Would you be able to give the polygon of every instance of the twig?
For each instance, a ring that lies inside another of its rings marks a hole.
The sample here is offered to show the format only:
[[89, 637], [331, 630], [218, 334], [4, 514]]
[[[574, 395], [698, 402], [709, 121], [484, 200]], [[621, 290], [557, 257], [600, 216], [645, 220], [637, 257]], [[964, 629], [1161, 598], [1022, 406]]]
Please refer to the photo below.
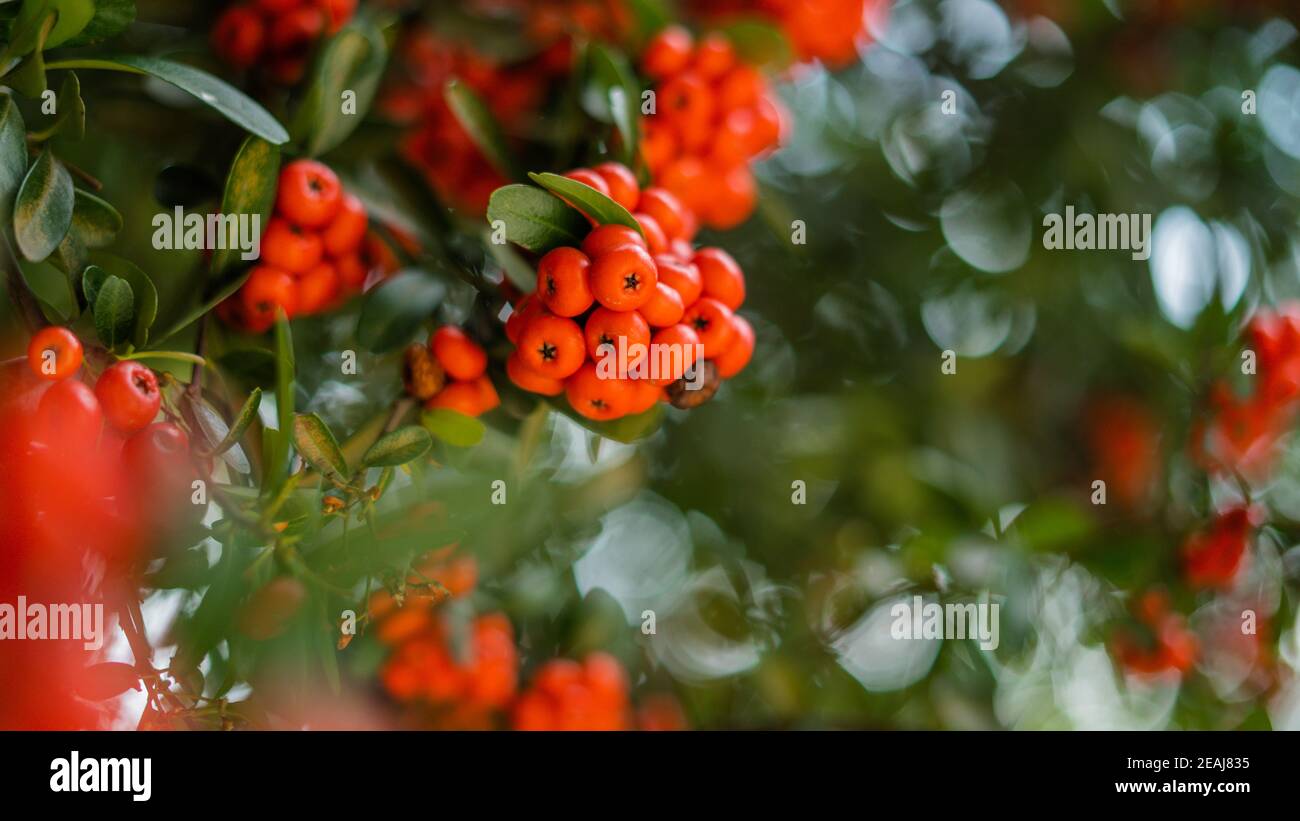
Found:
[[388, 419], [385, 424], [383, 431], [386, 434], [395, 430], [408, 413], [415, 403], [410, 397], [404, 397], [396, 402]]

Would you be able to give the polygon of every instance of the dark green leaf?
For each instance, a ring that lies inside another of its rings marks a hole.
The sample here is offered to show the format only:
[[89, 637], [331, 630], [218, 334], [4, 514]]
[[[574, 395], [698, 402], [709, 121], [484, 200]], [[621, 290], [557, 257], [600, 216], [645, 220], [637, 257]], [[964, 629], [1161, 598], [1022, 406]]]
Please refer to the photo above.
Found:
[[358, 321], [357, 336], [360, 342], [373, 352], [385, 352], [407, 343], [423, 322], [429, 318], [444, 296], [445, 289], [442, 283], [421, 270], [407, 270], [401, 272], [370, 292], [365, 299]]
[[432, 445], [432, 439], [429, 432], [422, 427], [415, 425], [409, 425], [393, 431], [383, 436], [367, 450], [363, 459], [365, 466], [370, 467], [399, 466], [415, 460], [429, 450]]
[[157, 316], [158, 308], [158, 294], [153, 282], [138, 266], [126, 259], [104, 252], [91, 253], [90, 261], [95, 265], [103, 269], [109, 274], [125, 280], [131, 285], [135, 298], [135, 316], [133, 337], [132, 341], [136, 348], [143, 348], [148, 341], [150, 330]]
[[557, 404], [562, 407], [562, 411], [581, 426], [603, 437], [627, 444], [644, 438], [654, 433], [660, 426], [664, 413], [662, 405], [657, 404], [652, 408], [642, 413], [604, 422], [590, 420], [573, 411], [567, 404], [557, 400]]
[[323, 475], [337, 482], [345, 482], [350, 474], [347, 464], [339, 447], [337, 440], [329, 428], [316, 413], [296, 415], [293, 422], [293, 432], [294, 442], [298, 452], [306, 462]]
[[154, 76], [189, 93], [247, 131], [278, 145], [288, 141], [288, 133], [280, 123], [260, 105], [231, 85], [195, 67], [160, 58], [140, 55], [116, 55], [103, 57], [70, 59], [47, 65], [47, 69], [78, 68], [120, 71]]
[[31, 166], [18, 192], [14, 215], [15, 235], [20, 250], [27, 259], [35, 261], [44, 260], [57, 248], [71, 225], [74, 202], [74, 190], [71, 176], [47, 148]]
[[27, 171], [28, 163], [24, 122], [18, 107], [9, 94], [0, 94], [0, 216], [6, 223], [12, 213], [14, 201]]
[[[232, 161], [225, 185], [220, 213], [227, 215], [258, 215], [263, 230], [269, 220], [276, 195], [280, 165], [280, 149], [262, 138], [250, 135], [243, 143]], [[222, 248], [213, 251], [211, 270], [216, 274], [222, 273], [239, 260], [240, 250], [232, 248]]]
[[437, 408], [422, 413], [420, 421], [426, 430], [435, 437], [451, 445], [458, 447], [471, 447], [478, 444], [485, 435], [485, 426], [479, 419], [465, 415], [449, 409]]
[[453, 79], [447, 83], [444, 90], [446, 101], [459, 122], [495, 169], [508, 179], [517, 179], [510, 153], [499, 125], [482, 99], [469, 87]]
[[27, 0], [20, 11], [15, 23], [16, 27], [24, 27], [41, 19], [50, 11], [57, 13], [57, 19], [44, 44], [44, 48], [55, 48], [71, 40], [83, 31], [95, 15], [95, 0]]
[[240, 439], [256, 418], [262, 395], [262, 388], [255, 387], [250, 393], [231, 427], [222, 441], [213, 448], [213, 454], [222, 454], [232, 447], [236, 447]]
[[56, 110], [55, 121], [41, 133], [44, 138], [60, 135], [76, 140], [81, 140], [85, 133], [85, 105], [80, 93], [80, 85], [76, 72], [70, 71], [64, 75], [64, 79], [56, 98]]
[[[236, 435], [232, 436], [232, 430], [218, 410], [204, 397], [195, 398], [187, 392], [183, 394], [191, 417], [206, 440], [207, 446], [214, 454], [219, 453], [221, 458], [233, 469], [242, 474], [251, 473], [251, 466], [244, 452], [237, 442], [242, 430]], [[248, 423], [244, 422], [245, 430]]]
[[589, 229], [588, 223], [579, 213], [549, 192], [530, 185], [514, 184], [499, 188], [491, 195], [487, 211], [487, 221], [494, 226], [499, 221], [504, 225], [506, 240], [541, 255], [559, 246], [577, 246]]
[[154, 346], [159, 345], [210, 312], [219, 304], [236, 292], [247, 280], [251, 273], [251, 268], [221, 287], [213, 296], [185, 314], [162, 333], [154, 335]]
[[293, 431], [295, 402], [294, 385], [296, 374], [296, 363], [289, 320], [282, 309], [277, 309], [275, 328], [277, 374], [275, 391], [278, 428], [268, 438], [270, 443], [266, 465], [267, 480], [263, 482], [264, 492], [276, 493], [287, 476], [289, 448]]
[[266, 388], [273, 388], [276, 380], [276, 362], [274, 354], [264, 348], [239, 348], [225, 353], [218, 357], [217, 363], [226, 372], [244, 381], [244, 384]]
[[[295, 138], [302, 142], [304, 154], [317, 157], [343, 142], [362, 121], [372, 102], [387, 61], [387, 48], [382, 34], [371, 24], [358, 19], [341, 30], [326, 44], [316, 63], [315, 78], [293, 122]], [[346, 91], [356, 93], [345, 113], [343, 96]]]
[[108, 277], [108, 273], [98, 266], [90, 265], [85, 268], [82, 277], [82, 292], [86, 305], [93, 307], [103, 283]]
[[622, 53], [594, 42], [587, 50], [585, 85], [581, 99], [584, 108], [592, 117], [615, 126], [621, 137], [621, 160], [632, 167], [639, 155], [639, 105], [641, 88], [626, 58]]
[[130, 285], [122, 278], [110, 275], [100, 287], [93, 308], [95, 328], [102, 344], [110, 350], [126, 344], [130, 337], [134, 312], [134, 296]]
[[607, 196], [585, 184], [561, 175], [549, 173], [529, 173], [530, 178], [564, 200], [599, 224], [615, 224], [624, 225], [641, 232], [640, 225], [625, 208]]

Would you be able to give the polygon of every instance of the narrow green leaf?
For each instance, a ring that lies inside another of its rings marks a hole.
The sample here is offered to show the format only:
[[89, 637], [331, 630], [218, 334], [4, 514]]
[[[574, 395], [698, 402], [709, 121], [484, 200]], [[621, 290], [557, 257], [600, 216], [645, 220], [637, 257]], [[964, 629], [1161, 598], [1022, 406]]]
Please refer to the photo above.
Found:
[[445, 296], [445, 286], [424, 271], [412, 269], [400, 272], [367, 294], [358, 319], [357, 338], [368, 350], [378, 353], [389, 351], [408, 342], [424, 321], [428, 319]]
[[59, 93], [56, 97], [56, 113], [54, 121], [39, 133], [38, 139], [46, 139], [60, 134], [80, 141], [85, 135], [85, 105], [80, 93], [80, 85], [76, 72], [70, 71], [65, 74]]
[[277, 492], [287, 475], [289, 447], [291, 441], [295, 407], [294, 384], [296, 376], [296, 366], [290, 322], [282, 309], [277, 309], [277, 317], [275, 326], [276, 356], [277, 365], [276, 400], [278, 429], [272, 440], [273, 444], [267, 466], [272, 481], [263, 482], [263, 488], [269, 492]]
[[393, 431], [383, 436], [367, 450], [363, 458], [364, 464], [369, 467], [399, 466], [410, 462], [418, 458], [428, 451], [432, 445], [432, 439], [428, 430], [416, 425], [408, 425]]
[[93, 308], [95, 328], [102, 344], [109, 349], [114, 349], [125, 344], [130, 338], [134, 313], [134, 296], [130, 285], [122, 278], [110, 275], [99, 289]]
[[214, 76], [194, 67], [160, 58], [141, 55], [115, 55], [102, 57], [69, 59], [47, 64], [47, 70], [62, 69], [90, 69], [118, 71], [154, 76], [187, 92], [246, 130], [278, 145], [288, 141], [289, 135], [282, 125], [260, 105], [234, 87]]
[[64, 44], [67, 48], [86, 45], [114, 37], [124, 31], [136, 19], [136, 8], [134, 0], [94, 0], [94, 15], [80, 33]]
[[296, 415], [293, 422], [293, 434], [295, 447], [305, 461], [324, 476], [337, 482], [345, 482], [350, 474], [349, 469], [333, 433], [320, 417], [314, 413]]
[[641, 232], [640, 225], [625, 208], [607, 196], [585, 184], [557, 174], [547, 173], [530, 173], [529, 177], [599, 224], [615, 224], [624, 225]]
[[212, 449], [213, 455], [220, 455], [237, 446], [239, 441], [256, 418], [262, 395], [262, 388], [255, 387], [250, 393], [234, 422], [225, 435]]
[[303, 143], [303, 152], [311, 157], [323, 154], [343, 142], [363, 120], [372, 103], [387, 62], [387, 47], [381, 32], [368, 22], [358, 19], [348, 25], [331, 38], [322, 50], [316, 64], [313, 81], [293, 122], [294, 137]]
[[421, 413], [420, 421], [424, 428], [435, 437], [451, 445], [458, 447], [472, 447], [482, 441], [486, 430], [484, 423], [477, 419], [446, 408], [438, 408]]
[[71, 176], [46, 148], [31, 166], [18, 192], [14, 216], [15, 234], [19, 248], [25, 258], [35, 261], [44, 260], [57, 248], [71, 225], [75, 197]]
[[94, 306], [100, 289], [109, 276], [105, 270], [95, 265], [85, 267], [82, 277], [82, 293], [87, 306]]
[[[246, 138], [233, 159], [227, 175], [221, 209], [222, 215], [258, 215], [262, 231], [268, 223], [275, 200], [281, 159], [278, 147], [255, 135], [251, 135]], [[212, 273], [219, 275], [239, 261], [240, 252], [233, 248], [221, 248], [213, 251], [211, 266]]]
[[589, 229], [588, 223], [577, 211], [549, 192], [530, 185], [512, 184], [497, 189], [490, 197], [486, 218], [494, 231], [498, 222], [504, 226], [505, 240], [541, 255], [559, 246], [578, 246]]
[[208, 447], [214, 455], [218, 454], [232, 469], [242, 474], [250, 474], [251, 466], [243, 450], [238, 444], [238, 434], [232, 437], [232, 429], [218, 410], [204, 397], [194, 397], [187, 392], [181, 395], [191, 418], [206, 441]]
[[157, 346], [209, 313], [220, 303], [235, 293], [247, 280], [252, 273], [250, 268], [225, 284], [210, 298], [204, 301], [185, 314], [160, 334], [155, 334], [153, 338], [153, 345]]
[[621, 52], [594, 42], [587, 50], [585, 64], [585, 81], [581, 100], [583, 107], [592, 117], [615, 126], [621, 137], [621, 160], [630, 167], [634, 167], [639, 156], [639, 104], [641, 88], [628, 60]]
[[627, 444], [643, 439], [654, 433], [661, 425], [665, 411], [660, 403], [650, 409], [639, 414], [626, 416], [610, 421], [595, 421], [582, 416], [571, 409], [566, 402], [557, 400], [557, 405], [563, 413], [581, 426], [603, 437]]
[[458, 121], [494, 168], [508, 179], [517, 179], [518, 175], [514, 168], [510, 153], [499, 125], [482, 99], [471, 88], [456, 80], [447, 82], [444, 91], [445, 99]]

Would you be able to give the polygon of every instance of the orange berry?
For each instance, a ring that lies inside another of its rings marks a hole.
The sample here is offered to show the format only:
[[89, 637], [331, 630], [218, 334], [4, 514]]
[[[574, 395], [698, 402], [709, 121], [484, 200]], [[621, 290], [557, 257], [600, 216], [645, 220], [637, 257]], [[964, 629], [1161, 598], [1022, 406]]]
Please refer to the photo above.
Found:
[[641, 57], [641, 66], [645, 74], [655, 79], [662, 79], [678, 73], [684, 69], [690, 61], [693, 48], [692, 36], [686, 28], [678, 25], [670, 25], [656, 34], [647, 45]]
[[280, 53], [294, 52], [318, 38], [324, 30], [326, 19], [319, 8], [302, 7], [290, 10], [273, 19], [269, 34], [269, 45], [271, 50]]
[[565, 393], [570, 406], [580, 415], [595, 420], [609, 420], [625, 415], [632, 389], [632, 381], [618, 378], [602, 379], [598, 373], [596, 362], [586, 361], [578, 371], [565, 380]]
[[261, 261], [265, 264], [296, 275], [304, 274], [316, 266], [321, 260], [323, 253], [322, 238], [317, 234], [305, 231], [281, 217], [275, 217], [270, 220], [262, 239]]
[[647, 167], [656, 174], [678, 154], [677, 138], [671, 125], [665, 119], [657, 118], [644, 119], [641, 146], [641, 153]]
[[522, 330], [519, 336], [518, 345], [523, 363], [536, 373], [552, 379], [564, 379], [577, 371], [586, 357], [585, 342], [581, 328], [571, 319], [546, 314], [533, 317]]
[[783, 140], [786, 130], [785, 124], [788, 119], [788, 115], [782, 106], [775, 100], [765, 95], [752, 109], [757, 123], [753, 136], [754, 142], [750, 152], [751, 156], [759, 154], [780, 144]]
[[484, 374], [487, 364], [487, 356], [482, 347], [456, 326], [442, 326], [434, 333], [430, 340], [430, 347], [434, 356], [449, 376], [458, 381], [473, 381]]
[[717, 98], [720, 109], [728, 112], [738, 109], [751, 108], [757, 104], [767, 90], [767, 84], [761, 73], [755, 68], [746, 64], [738, 64], [725, 74], [719, 83], [717, 91]]
[[695, 235], [695, 218], [678, 197], [665, 188], [653, 187], [645, 190], [642, 194], [640, 205], [641, 212], [648, 214], [656, 220], [667, 236], [671, 239], [679, 238], [689, 240]]
[[608, 162], [596, 166], [593, 170], [603, 178], [607, 185], [610, 197], [630, 212], [636, 209], [640, 195], [640, 188], [636, 178], [632, 171], [620, 163]]
[[363, 287], [369, 272], [360, 255], [355, 253], [338, 258], [335, 262], [335, 267], [339, 277], [341, 289], [348, 291], [358, 291]]
[[337, 214], [321, 234], [325, 252], [331, 257], [338, 258], [355, 253], [360, 247], [368, 227], [368, 219], [364, 206], [360, 200], [352, 194], [343, 193], [341, 203]]
[[710, 170], [702, 158], [695, 156], [683, 156], [675, 159], [667, 164], [657, 178], [662, 188], [672, 192], [686, 209], [698, 212], [703, 211], [709, 203]]
[[685, 148], [691, 148], [701, 132], [707, 140], [715, 109], [715, 104], [712, 91], [705, 79], [692, 72], [684, 72], [666, 80], [658, 90], [658, 112], [677, 132]]
[[643, 212], [637, 212], [632, 215], [641, 227], [644, 236], [642, 245], [653, 255], [664, 253], [670, 248], [669, 239], [656, 219]]
[[744, 275], [739, 265], [731, 255], [721, 248], [711, 247], [697, 250], [692, 260], [699, 272], [702, 285], [702, 293], [717, 300], [734, 311], [739, 308], [745, 299], [746, 291]]
[[534, 294], [528, 294], [514, 304], [505, 324], [505, 332], [509, 341], [514, 344], [518, 344], [518, 337], [523, 328], [532, 317], [546, 312], [542, 306], [539, 298]]
[[269, 327], [274, 321], [277, 307], [283, 308], [287, 316], [293, 316], [296, 312], [296, 291], [293, 277], [285, 271], [266, 265], [259, 265], [253, 269], [248, 279], [241, 290], [241, 298], [246, 318], [255, 327]]
[[246, 69], [254, 65], [262, 53], [266, 34], [264, 25], [260, 17], [251, 8], [236, 6], [227, 9], [218, 19], [213, 30], [212, 37], [213, 49], [224, 60], [235, 68]]
[[655, 293], [639, 310], [651, 326], [658, 327], [666, 327], [676, 324], [682, 320], [686, 308], [678, 292], [665, 282], [659, 281], [656, 285]]
[[724, 351], [732, 341], [734, 330], [732, 323], [732, 311], [723, 303], [713, 298], [705, 296], [699, 300], [686, 310], [682, 322], [695, 330], [704, 346], [704, 357], [709, 358], [716, 357]]
[[302, 228], [322, 228], [335, 217], [342, 201], [342, 190], [338, 179], [332, 170], [323, 164], [313, 160], [297, 160], [286, 166], [281, 172], [276, 202], [276, 212]]
[[752, 109], [744, 108], [727, 113], [718, 129], [711, 153], [712, 161], [726, 168], [746, 161], [755, 152], [759, 124]]
[[594, 303], [594, 297], [588, 283], [589, 258], [583, 252], [571, 247], [559, 247], [550, 251], [540, 260], [537, 271], [536, 293], [549, 310], [559, 316], [570, 317], [583, 313]]
[[652, 296], [657, 279], [655, 263], [647, 251], [638, 245], [629, 244], [608, 251], [593, 262], [590, 269], [590, 280], [592, 293], [600, 304], [613, 310], [628, 311], [638, 308]]
[[425, 407], [431, 409], [449, 409], [469, 416], [476, 417], [499, 406], [499, 397], [488, 376], [484, 375], [472, 380], [451, 382], [441, 391], [425, 403]]
[[691, 66], [703, 77], [710, 80], [718, 79], [735, 67], [736, 57], [734, 49], [729, 39], [723, 34], [715, 32], [707, 35], [699, 41], [695, 49]]
[[40, 330], [30, 340], [27, 351], [27, 360], [30, 368], [34, 374], [44, 380], [55, 381], [64, 379], [76, 373], [83, 361], [84, 353], [82, 343], [69, 329], [59, 326], [50, 326]]
[[506, 360], [506, 372], [509, 379], [517, 386], [526, 391], [547, 396], [556, 396], [564, 391], [564, 383], [560, 380], [551, 378], [535, 372], [524, 363], [519, 350], [515, 350]]
[[309, 315], [325, 310], [339, 293], [339, 281], [337, 273], [333, 265], [322, 262], [296, 280], [296, 302], [297, 310], [300, 314]]
[[689, 306], [698, 300], [703, 291], [702, 277], [696, 264], [665, 255], [655, 256], [659, 276], [661, 280], [678, 292], [684, 306]]
[[651, 380], [654, 385], [665, 386], [681, 378], [701, 355], [700, 347], [701, 343], [699, 336], [691, 326], [685, 323], [681, 323], [656, 331], [652, 338], [651, 343], [654, 361], [651, 365], [655, 378]]
[[733, 314], [731, 322], [734, 331], [732, 341], [724, 351], [713, 359], [721, 379], [731, 378], [741, 371], [751, 359], [755, 345], [755, 335], [751, 324], [739, 314]]
[[753, 212], [757, 199], [757, 186], [752, 173], [747, 165], [742, 163], [729, 168], [720, 175], [713, 193], [713, 201], [709, 204], [706, 216], [711, 227], [720, 230], [727, 230], [744, 222]]
[[647, 238], [636, 230], [627, 226], [612, 223], [596, 227], [587, 235], [582, 244], [582, 251], [590, 258], [595, 258], [615, 248], [625, 244], [637, 244], [648, 248]]
[[584, 330], [585, 346], [587, 352], [594, 361], [602, 358], [601, 346], [612, 345], [616, 354], [621, 349], [630, 356], [634, 345], [649, 345], [651, 335], [650, 326], [639, 311], [616, 311], [603, 307], [595, 309], [587, 320]]

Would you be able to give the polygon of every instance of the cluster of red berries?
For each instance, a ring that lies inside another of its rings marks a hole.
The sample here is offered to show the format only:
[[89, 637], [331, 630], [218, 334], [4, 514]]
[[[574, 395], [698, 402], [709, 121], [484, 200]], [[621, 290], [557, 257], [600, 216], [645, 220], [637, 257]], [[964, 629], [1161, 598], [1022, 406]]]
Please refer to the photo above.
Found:
[[305, 72], [311, 49], [322, 36], [335, 33], [351, 19], [357, 7], [357, 0], [253, 0], [227, 8], [217, 20], [212, 32], [213, 49], [221, 59], [237, 69], [248, 69], [260, 63], [269, 78], [283, 85], [298, 84]]
[[137, 361], [119, 361], [105, 368], [91, 386], [80, 377], [84, 354], [80, 340], [67, 328], [52, 326], [37, 332], [30, 341], [26, 360], [31, 374], [6, 387], [5, 416], [16, 415], [12, 437], [19, 451], [5, 455], [6, 472], [22, 478], [24, 497], [39, 503], [35, 524], [48, 532], [31, 543], [60, 542], [67, 535], [82, 545], [93, 543], [100, 552], [122, 559], [132, 554], [151, 529], [164, 528], [184, 511], [176, 503], [189, 503], [189, 484], [195, 473], [186, 431], [169, 421], [156, 421], [163, 399], [155, 372]]
[[1145, 635], [1137, 638], [1131, 631], [1121, 631], [1113, 638], [1111, 648], [1113, 655], [1128, 672], [1140, 675], [1158, 675], [1168, 672], [1187, 673], [1194, 664], [1198, 653], [1198, 641], [1181, 615], [1171, 611], [1168, 596], [1162, 591], [1148, 591], [1135, 602], [1134, 614]]
[[369, 273], [363, 244], [367, 239], [368, 217], [361, 200], [344, 191], [338, 177], [324, 164], [311, 160], [297, 160], [285, 166], [279, 177], [275, 211], [262, 235], [260, 259], [239, 291], [218, 307], [219, 316], [230, 324], [252, 333], [263, 333], [273, 325], [278, 307], [288, 316], [309, 315], [329, 310], [363, 288]]
[[1253, 510], [1245, 506], [1236, 506], [1218, 514], [1208, 529], [1194, 533], [1186, 539], [1182, 547], [1182, 557], [1186, 582], [1193, 588], [1227, 588], [1233, 583], [1242, 567], [1253, 527]]
[[[633, 213], [642, 231], [612, 223], [595, 227], [578, 248], [562, 247], [551, 250], [539, 260], [536, 291], [517, 303], [506, 324], [506, 335], [517, 347], [507, 360], [507, 375], [520, 388], [549, 397], [564, 393], [574, 411], [594, 420], [608, 420], [646, 411], [662, 398], [680, 407], [693, 407], [712, 397], [721, 379], [729, 378], [745, 367], [752, 355], [755, 335], [749, 323], [736, 312], [745, 298], [745, 278], [737, 262], [718, 248], [693, 249], [694, 218], [673, 194], [658, 187], [641, 191], [632, 173], [622, 165], [610, 163], [567, 174], [610, 197]], [[688, 390], [688, 378], [703, 377]]]
[[546, 663], [537, 671], [531, 687], [519, 697], [512, 712], [512, 725], [515, 730], [539, 731], [613, 731], [630, 729], [630, 687], [626, 671], [617, 660], [605, 653], [592, 653], [581, 663], [568, 659], [555, 659]]
[[568, 53], [547, 53], [517, 65], [504, 65], [465, 46], [439, 37], [425, 29], [416, 29], [405, 36], [398, 49], [399, 74], [387, 84], [378, 106], [388, 119], [408, 128], [400, 147], [403, 157], [418, 169], [441, 200], [476, 214], [485, 211], [490, 193], [508, 181], [491, 164], [452, 111], [446, 97], [446, 84], [454, 78], [477, 94], [508, 133], [523, 131], [545, 96], [549, 77], [570, 70]]
[[876, 0], [690, 0], [691, 11], [705, 19], [718, 21], [742, 17], [758, 17], [770, 19], [779, 26], [793, 46], [797, 58], [803, 62], [817, 60], [833, 68], [845, 67], [856, 59], [860, 49], [869, 41], [868, 20], [883, 3]]
[[485, 350], [461, 329], [453, 326], [443, 326], [431, 335], [427, 346], [414, 343], [405, 350], [404, 381], [407, 393], [419, 400], [429, 409], [444, 408], [475, 418], [499, 406], [500, 400], [496, 390], [486, 373], [488, 360]]
[[757, 189], [749, 162], [780, 144], [787, 116], [758, 68], [739, 61], [730, 40], [721, 33], [709, 33], [696, 42], [684, 27], [670, 26], [657, 33], [641, 55], [641, 69], [655, 84], [655, 112], [643, 120], [642, 155], [657, 184], [674, 193], [708, 226], [720, 229], [732, 228], [748, 218], [756, 205]]

